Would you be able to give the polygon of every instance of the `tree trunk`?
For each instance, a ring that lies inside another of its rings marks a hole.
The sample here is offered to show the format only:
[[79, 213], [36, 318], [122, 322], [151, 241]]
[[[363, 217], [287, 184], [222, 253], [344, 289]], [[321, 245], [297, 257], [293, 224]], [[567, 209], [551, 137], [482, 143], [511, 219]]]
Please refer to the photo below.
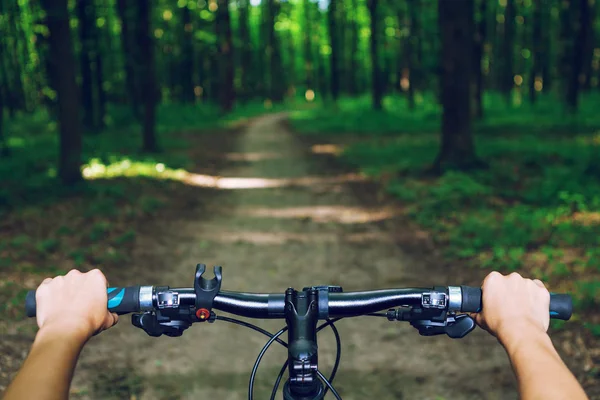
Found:
[[104, 89], [104, 83], [105, 75], [103, 58], [108, 52], [104, 42], [105, 36], [96, 25], [97, 14], [95, 9], [91, 8], [90, 22], [92, 22], [92, 35], [93, 49], [91, 52], [91, 59], [93, 66], [94, 81], [96, 97], [96, 111], [94, 119], [94, 128], [99, 131], [105, 127], [106, 105], [106, 93]]
[[158, 151], [158, 144], [156, 139], [155, 128], [157, 94], [155, 70], [154, 49], [151, 26], [151, 0], [137, 0], [138, 7], [137, 42], [139, 46], [140, 54], [139, 64], [136, 69], [140, 73], [141, 81], [144, 82], [143, 89], [143, 103], [144, 107], [143, 124], [143, 151], [150, 152], [154, 152]]
[[[0, 156], [5, 156], [9, 155], [9, 149], [5, 138], [4, 125], [4, 87], [0, 86]], [[0, 75], [2, 72], [0, 70]]]
[[332, 98], [335, 103], [339, 96], [339, 46], [337, 26], [336, 20], [338, 11], [337, 8], [337, 0], [330, 0], [328, 15], [328, 19], [330, 42], [331, 47], [330, 68], [330, 81], [331, 87], [330, 87]]
[[474, 91], [473, 114], [474, 118], [481, 119], [483, 116], [483, 102], [484, 82], [482, 70], [482, 63], [484, 51], [484, 44], [486, 39], [487, 27], [487, 8], [488, 0], [479, 0], [479, 19], [475, 36], [474, 45], [473, 63], [474, 83]]
[[512, 105], [512, 90], [514, 86], [513, 62], [515, 29], [514, 19], [515, 21], [515, 0], [506, 0], [506, 5], [504, 19], [503, 55], [503, 63], [501, 88], [506, 97], [508, 105]]
[[249, 20], [249, 0], [240, 0], [239, 5], [238, 36], [243, 39], [241, 44], [240, 55], [240, 73], [241, 91], [240, 95], [242, 101], [248, 101], [252, 96], [254, 86], [251, 78], [253, 71], [253, 56]]
[[[542, 9], [541, 15], [542, 19], [542, 40], [541, 51], [542, 53], [540, 70], [542, 78], [542, 90], [545, 92], [549, 92], [553, 85], [553, 79], [551, 66], [552, 62], [551, 53], [552, 43], [555, 38], [551, 33], [555, 30], [553, 21], [552, 20], [552, 5], [545, 5]], [[546, 4], [543, 1], [542, 4]]]
[[219, 56], [219, 79], [220, 103], [222, 111], [228, 112], [233, 109], [235, 99], [234, 82], [233, 50], [229, 6], [229, 0], [218, 0], [217, 3], [218, 6], [215, 18], [217, 35]]
[[368, 0], [368, 6], [370, 14], [370, 26], [371, 30], [370, 41], [370, 52], [372, 64], [372, 102], [374, 110], [382, 110], [382, 100], [383, 96], [382, 89], [380, 63], [378, 53], [379, 26], [378, 21], [378, 0]]
[[314, 81], [314, 66], [312, 44], [312, 42], [311, 11], [310, 13], [311, 5], [310, 0], [304, 0], [303, 4], [304, 18], [304, 30], [303, 34], [305, 77], [305, 90], [313, 89]]
[[474, 149], [471, 128], [471, 115], [470, 111], [471, 95], [470, 87], [471, 83], [472, 57], [474, 30], [474, 0], [454, 0], [452, 1], [438, 1], [439, 16], [445, 16], [439, 19], [439, 28], [442, 43], [441, 56], [441, 99], [443, 108], [440, 151], [434, 163], [434, 169], [439, 172], [449, 169], [468, 169], [479, 165]]
[[182, 10], [183, 39], [182, 48], [182, 58], [180, 75], [181, 79], [181, 89], [180, 98], [182, 102], [189, 103], [193, 103], [195, 99], [193, 78], [194, 64], [194, 59], [193, 36], [194, 28], [189, 7], [186, 4]]
[[580, 76], [582, 72], [584, 59], [584, 45], [586, 38], [585, 16], [589, 14], [589, 5], [588, 0], [565, 0], [562, 12], [563, 21], [564, 65], [565, 77], [567, 78], [565, 96], [567, 111], [570, 113], [576, 113], [578, 106], [579, 91], [581, 85]]
[[136, 56], [138, 44], [135, 43], [134, 38], [137, 35], [134, 16], [138, 14], [138, 2], [129, 2], [126, 0], [117, 0], [117, 8], [121, 22], [121, 39], [123, 52], [126, 86], [133, 113], [138, 122], [142, 120], [141, 99], [141, 85], [138, 85], [138, 71], [136, 71], [137, 58]]
[[532, 54], [532, 59], [531, 70], [529, 78], [529, 96], [531, 104], [535, 104], [537, 98], [536, 81], [538, 81], [542, 78], [540, 70], [542, 57], [542, 52], [541, 48], [542, 42], [542, 33], [541, 24], [542, 20], [541, 0], [533, 0], [532, 8], [533, 6], [532, 15], [533, 22], [532, 41], [532, 45], [533, 49]]
[[50, 78], [57, 93], [58, 101], [58, 117], [60, 137], [58, 175], [64, 185], [73, 185], [82, 179], [80, 168], [81, 162], [81, 124], [79, 118], [79, 95], [76, 80], [75, 64], [67, 4], [67, 0], [40, 0], [46, 14], [46, 24], [50, 33], [49, 42], [49, 61], [52, 65]]
[[580, 21], [582, 30], [581, 35], [583, 39], [582, 48], [582, 69], [580, 79], [581, 89], [587, 91], [591, 88], [591, 83], [592, 65], [594, 46], [594, 35], [595, 7], [594, 3], [590, 4], [590, 0], [582, 1], [581, 8], [581, 17]]
[[352, 0], [352, 19], [350, 23], [350, 63], [348, 71], [349, 88], [350, 94], [357, 95], [360, 90], [358, 79], [358, 69], [359, 69], [357, 60], [358, 54], [358, 44], [359, 38], [357, 18], [358, 18], [358, 7], [357, 0]]
[[90, 130], [94, 129], [94, 108], [93, 89], [92, 64], [90, 54], [94, 44], [92, 41], [92, 32], [94, 21], [89, 18], [90, 14], [89, 8], [94, 7], [93, 3], [89, 3], [86, 1], [80, 1], [76, 3], [77, 5], [77, 15], [79, 22], [79, 37], [81, 44], [80, 59], [81, 91], [83, 114], [83, 125], [85, 129]]

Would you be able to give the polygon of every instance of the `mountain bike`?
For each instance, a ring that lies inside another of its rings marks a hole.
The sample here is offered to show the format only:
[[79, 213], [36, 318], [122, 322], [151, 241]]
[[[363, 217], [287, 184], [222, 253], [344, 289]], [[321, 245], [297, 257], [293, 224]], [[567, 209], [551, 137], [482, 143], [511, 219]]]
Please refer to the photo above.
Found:
[[[289, 288], [282, 294], [243, 293], [221, 290], [222, 267], [214, 266], [214, 277], [209, 279], [204, 276], [206, 269], [205, 264], [198, 264], [196, 268], [193, 288], [171, 288], [167, 286], [137, 286], [108, 288], [108, 309], [119, 314], [132, 313], [132, 324], [154, 337], [163, 335], [178, 337], [194, 323], [222, 321], [237, 324], [257, 331], [270, 338], [257, 356], [250, 375], [248, 389], [248, 399], [252, 400], [256, 374], [262, 358], [271, 345], [276, 342], [288, 349], [288, 356], [276, 379], [270, 399], [274, 400], [286, 369], [289, 375], [283, 387], [283, 400], [323, 400], [328, 391], [337, 399], [342, 399], [333, 384], [339, 366], [341, 353], [341, 339], [335, 323], [343, 318], [363, 316], [382, 317], [390, 321], [407, 321], [424, 336], [445, 334], [453, 339], [463, 338], [477, 326], [468, 312], [479, 312], [482, 308], [482, 294], [480, 288], [465, 286], [435, 286], [431, 288], [404, 288], [349, 292], [344, 292], [342, 287], [325, 285], [305, 287], [301, 290]], [[335, 363], [328, 378], [318, 369], [318, 356], [317, 333], [328, 326], [335, 336], [337, 349]], [[567, 321], [572, 315], [572, 301], [570, 296], [565, 294], [551, 294], [550, 305], [550, 317]], [[250, 323], [233, 318], [216, 314], [216, 310], [248, 318], [263, 319], [284, 319], [287, 325], [274, 334]], [[35, 292], [30, 290], [26, 298], [26, 313], [30, 318], [36, 315]], [[287, 342], [279, 338], [287, 331]]]

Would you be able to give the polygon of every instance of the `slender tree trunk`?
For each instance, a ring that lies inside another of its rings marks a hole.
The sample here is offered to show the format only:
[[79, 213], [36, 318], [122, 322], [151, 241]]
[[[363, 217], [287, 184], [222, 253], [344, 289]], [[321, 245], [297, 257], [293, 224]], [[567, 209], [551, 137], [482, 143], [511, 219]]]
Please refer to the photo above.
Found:
[[553, 76], [551, 67], [552, 65], [550, 50], [552, 46], [553, 37], [551, 33], [555, 28], [552, 19], [552, 6], [547, 6], [543, 3], [544, 6], [541, 13], [542, 21], [542, 40], [541, 51], [542, 53], [540, 70], [542, 78], [542, 87], [544, 92], [549, 92], [553, 85]]
[[105, 36], [102, 31], [96, 26], [97, 14], [95, 9], [91, 8], [90, 22], [92, 23], [92, 36], [93, 48], [91, 52], [91, 60], [93, 64], [94, 83], [96, 96], [96, 111], [94, 119], [94, 128], [99, 131], [105, 127], [106, 105], [106, 92], [104, 89], [104, 85], [106, 74], [105, 74], [103, 58], [108, 52], [107, 52], [105, 44]]
[[158, 145], [155, 132], [155, 127], [157, 94], [154, 52], [154, 46], [152, 38], [151, 19], [151, 0], [137, 0], [139, 10], [137, 29], [137, 41], [141, 56], [137, 68], [144, 83], [143, 88], [143, 103], [144, 107], [143, 124], [143, 150], [147, 152], [154, 152], [158, 151]]
[[434, 164], [434, 169], [441, 172], [447, 169], [468, 169], [479, 165], [474, 149], [471, 128], [471, 78], [474, 29], [474, 0], [454, 0], [452, 1], [438, 1], [439, 16], [445, 16], [439, 19], [439, 29], [441, 36], [442, 47], [441, 54], [441, 97], [443, 109], [441, 147]]
[[[574, 114], [577, 111], [582, 69], [585, 56], [584, 53], [584, 45], [586, 38], [585, 15], [589, 13], [589, 5], [588, 0], [565, 0], [562, 12], [563, 22], [563, 35], [564, 51], [563, 55], [565, 76], [567, 77], [565, 96], [567, 111]], [[573, 33], [575, 37], [572, 40]]]
[[514, 21], [515, 19], [515, 0], [506, 0], [506, 5], [504, 19], [503, 57], [503, 67], [501, 88], [506, 97], [508, 105], [512, 104], [512, 90], [514, 86], [514, 75], [513, 70], [515, 25]]
[[355, 95], [359, 94], [358, 71], [359, 68], [357, 60], [358, 54], [358, 44], [359, 39], [357, 17], [358, 19], [358, 7], [357, 0], [352, 0], [352, 19], [350, 23], [350, 61], [348, 73], [349, 88], [350, 94]]
[[[0, 84], [0, 157], [9, 155], [9, 149], [6, 141], [4, 129], [4, 87]], [[0, 71], [1, 75], [4, 71]]]
[[95, 24], [95, 20], [93, 21], [89, 17], [91, 12], [90, 8], [95, 5], [86, 1], [80, 1], [76, 3], [77, 5], [77, 16], [79, 21], [78, 25], [79, 29], [79, 37], [81, 44], [80, 59], [81, 91], [83, 114], [83, 125], [85, 129], [90, 130], [94, 129], [94, 104], [93, 89], [92, 64], [90, 54], [95, 43], [92, 42], [92, 23]]
[[484, 44], [486, 39], [487, 25], [486, 17], [488, 0], [479, 0], [479, 20], [477, 24], [477, 28], [474, 41], [473, 67], [474, 79], [474, 87], [473, 116], [479, 119], [483, 118], [483, 102], [484, 82], [482, 70], [482, 63], [484, 51]]
[[594, 46], [594, 41], [595, 3], [590, 3], [590, 0], [581, 0], [581, 17], [580, 21], [582, 30], [581, 35], [583, 39], [582, 48], [582, 68], [580, 80], [582, 90], [588, 91], [591, 86], [592, 65]]
[[60, 137], [58, 175], [63, 184], [71, 185], [81, 180], [81, 124], [79, 118], [79, 95], [76, 80], [75, 64], [67, 4], [67, 0], [40, 0], [46, 14], [46, 24], [50, 33], [49, 42], [49, 61], [52, 65], [50, 78], [57, 93], [58, 101], [58, 117]]
[[219, 63], [220, 101], [221, 109], [225, 112], [230, 112], [233, 108], [235, 99], [234, 82], [233, 50], [229, 6], [229, 0], [217, 0], [218, 8], [216, 14], [216, 26], [219, 55]]
[[241, 101], [248, 101], [252, 96], [254, 86], [251, 78], [253, 71], [253, 62], [252, 43], [250, 39], [249, 10], [250, 5], [248, 0], [239, 0], [239, 6], [238, 35], [242, 40], [240, 52], [240, 63]]
[[529, 96], [531, 104], [535, 104], [537, 98], [536, 81], [542, 79], [540, 69], [542, 62], [542, 53], [541, 49], [542, 41], [542, 33], [541, 24], [542, 20], [541, 0], [533, 0], [532, 8], [533, 6], [532, 18], [533, 22], [532, 41], [532, 45], [533, 49], [532, 54], [531, 70], [529, 82]]
[[331, 49], [330, 66], [330, 75], [331, 93], [333, 101], [337, 101], [339, 94], [339, 46], [337, 26], [336, 20], [338, 11], [337, 8], [337, 0], [330, 0], [328, 15], [328, 23]]
[[313, 89], [314, 81], [314, 65], [312, 43], [311, 8], [310, 0], [303, 0], [304, 22], [304, 30], [303, 34], [304, 54], [305, 83], [306, 90]]
[[128, 97], [132, 107], [133, 113], [136, 119], [142, 121], [141, 98], [141, 90], [143, 85], [138, 85], [139, 81], [137, 77], [139, 72], [136, 71], [137, 57], [136, 58], [138, 44], [134, 42], [137, 29], [134, 16], [138, 15], [138, 1], [130, 2], [127, 0], [117, 0], [117, 8], [121, 22], [121, 39], [123, 51], [126, 87], [128, 93]]
[[193, 78], [194, 64], [194, 59], [195, 57], [193, 43], [193, 36], [194, 28], [189, 7], [187, 5], [182, 8], [183, 40], [182, 46], [181, 79], [181, 101], [188, 103], [193, 103], [195, 99]]
[[373, 108], [376, 110], [382, 110], [382, 101], [383, 95], [381, 79], [381, 71], [378, 50], [379, 35], [378, 12], [378, 0], [368, 0], [368, 6], [370, 14], [370, 26], [371, 30], [370, 41], [370, 49], [372, 65], [372, 98]]

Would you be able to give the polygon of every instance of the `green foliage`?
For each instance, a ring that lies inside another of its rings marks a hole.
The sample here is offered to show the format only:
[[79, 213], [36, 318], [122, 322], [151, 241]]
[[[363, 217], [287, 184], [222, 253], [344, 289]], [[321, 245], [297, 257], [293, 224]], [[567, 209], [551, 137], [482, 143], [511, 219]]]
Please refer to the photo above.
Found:
[[600, 183], [594, 168], [600, 148], [598, 133], [600, 118], [596, 106], [600, 101], [600, 96], [591, 94], [576, 116], [565, 118], [556, 102], [542, 96], [536, 107], [507, 108], [491, 94], [486, 97], [486, 118], [476, 124], [476, 150], [489, 165], [485, 168], [463, 172], [448, 172], [436, 178], [428, 170], [439, 148], [437, 134], [430, 127], [439, 126], [439, 115], [433, 106], [419, 108], [414, 112], [407, 111], [401, 99], [388, 99], [388, 111], [377, 113], [370, 111], [364, 99], [343, 99], [335, 110], [325, 108], [303, 110], [292, 115], [292, 124], [297, 130], [313, 136], [328, 134], [327, 142], [338, 140], [347, 145], [339, 158], [372, 178], [381, 180], [389, 193], [406, 203], [411, 217], [433, 233], [434, 240], [443, 246], [446, 257], [471, 265], [508, 272], [526, 270], [539, 277], [560, 285], [575, 294], [576, 307], [583, 309], [597, 306], [600, 295], [600, 252], [596, 250], [600, 245]]
[[115, 245], [122, 245], [128, 243], [130, 243], [134, 241], [136, 237], [136, 231], [132, 229], [129, 229], [129, 230], [120, 235], [116, 237], [113, 241]]
[[37, 243], [35, 247], [37, 251], [41, 254], [52, 253], [58, 250], [60, 246], [60, 242], [58, 239], [54, 238], [48, 238]]

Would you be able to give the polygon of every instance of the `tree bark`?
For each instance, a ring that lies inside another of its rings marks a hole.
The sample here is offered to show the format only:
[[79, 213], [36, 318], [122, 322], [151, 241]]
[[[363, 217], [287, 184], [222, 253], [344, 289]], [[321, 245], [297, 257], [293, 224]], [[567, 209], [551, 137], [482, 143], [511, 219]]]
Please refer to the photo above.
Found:
[[314, 65], [312, 43], [311, 10], [310, 12], [311, 6], [310, 0], [304, 0], [303, 4], [304, 18], [304, 30], [303, 34], [304, 54], [305, 83], [305, 90], [313, 89], [314, 81]]
[[594, 46], [594, 37], [595, 7], [594, 3], [590, 4], [590, 0], [582, 0], [581, 9], [581, 17], [580, 21], [582, 30], [581, 35], [583, 39], [582, 48], [582, 67], [580, 79], [581, 89], [587, 91], [590, 89], [591, 85], [592, 65]]
[[452, 1], [438, 1], [439, 16], [445, 16], [439, 19], [439, 25], [442, 45], [441, 54], [441, 99], [443, 110], [441, 132], [441, 147], [434, 164], [434, 169], [439, 172], [449, 169], [470, 169], [480, 164], [475, 154], [471, 128], [471, 79], [474, 26], [473, 14], [474, 10], [474, 0], [454, 0]]
[[515, 15], [515, 0], [507, 0], [506, 4], [504, 20], [503, 57], [502, 79], [501, 86], [502, 92], [506, 95], [507, 102], [510, 106], [512, 103], [512, 90], [514, 86], [513, 65], [514, 51], [515, 23], [514, 25]]
[[486, 39], [487, 27], [487, 8], [488, 0], [479, 0], [479, 20], [478, 22], [474, 40], [473, 68], [474, 78], [474, 91], [473, 116], [478, 119], [483, 118], [483, 102], [484, 82], [482, 70], [482, 63], [484, 51], [484, 44]]
[[230, 17], [229, 8], [229, 0], [217, 0], [216, 25], [219, 56], [219, 61], [220, 103], [222, 111], [228, 112], [233, 109], [235, 99], [234, 80], [233, 49]]
[[180, 98], [182, 102], [189, 103], [193, 103], [195, 99], [193, 78], [194, 64], [194, 59], [195, 57], [193, 43], [193, 36], [194, 28], [189, 7], [185, 5], [182, 10], [183, 39], [182, 48], [182, 56], [180, 76], [181, 80], [181, 89]]
[[252, 96], [254, 86], [252, 81], [253, 65], [253, 59], [252, 44], [250, 38], [249, 9], [249, 0], [239, 0], [239, 6], [238, 35], [242, 40], [240, 51], [240, 78], [241, 86], [240, 95], [242, 101], [248, 101]]
[[563, 66], [567, 80], [566, 85], [565, 98], [568, 113], [576, 113], [578, 106], [578, 102], [584, 58], [584, 47], [586, 31], [585, 23], [586, 15], [589, 15], [589, 4], [588, 0], [565, 0], [562, 12], [563, 22], [563, 37], [564, 51], [563, 58], [564, 62]]
[[59, 143], [59, 152], [58, 175], [64, 185], [73, 185], [82, 179], [80, 168], [81, 162], [81, 124], [79, 118], [79, 95], [76, 80], [75, 64], [67, 4], [67, 0], [40, 0], [46, 14], [46, 24], [50, 33], [49, 42], [49, 61], [52, 65], [50, 78], [57, 93], [58, 101]]
[[94, 126], [94, 106], [93, 89], [92, 64], [90, 54], [94, 44], [92, 41], [92, 23], [95, 24], [95, 21], [91, 21], [89, 8], [93, 7], [93, 4], [86, 1], [79, 1], [77, 4], [77, 15], [79, 22], [79, 37], [81, 45], [80, 58], [81, 90], [81, 96], [83, 112], [83, 127], [88, 130], [93, 130]]
[[372, 105], [375, 110], [382, 110], [382, 105], [383, 91], [381, 79], [381, 70], [378, 52], [379, 40], [378, 7], [378, 0], [368, 0], [368, 6], [370, 14], [370, 26], [371, 30], [370, 41], [370, 52], [372, 64]]
[[540, 68], [541, 70], [542, 52], [542, 33], [541, 24], [542, 20], [541, 0], [533, 0], [532, 7], [533, 7], [532, 14], [533, 25], [532, 38], [532, 45], [533, 49], [532, 54], [532, 59], [531, 70], [529, 78], [529, 96], [531, 104], [535, 104], [537, 98], [536, 81], [542, 78]]
[[157, 95], [154, 53], [154, 46], [152, 37], [151, 22], [151, 0], [137, 0], [138, 8], [137, 41], [141, 55], [137, 69], [139, 71], [142, 82], [144, 82], [143, 89], [143, 104], [144, 108], [143, 123], [143, 151], [148, 152], [154, 152], [158, 151], [158, 145], [155, 132], [156, 106], [158, 96]]
[[352, 19], [350, 23], [350, 63], [348, 72], [349, 88], [350, 94], [356, 95], [360, 92], [359, 77], [359, 63], [357, 62], [358, 52], [358, 42], [359, 38], [357, 18], [358, 14], [358, 7], [357, 0], [352, 0]]
[[330, 66], [330, 88], [333, 101], [336, 102], [339, 96], [339, 43], [338, 29], [336, 20], [338, 11], [337, 6], [337, 0], [330, 0], [328, 15], [328, 23], [331, 49]]

